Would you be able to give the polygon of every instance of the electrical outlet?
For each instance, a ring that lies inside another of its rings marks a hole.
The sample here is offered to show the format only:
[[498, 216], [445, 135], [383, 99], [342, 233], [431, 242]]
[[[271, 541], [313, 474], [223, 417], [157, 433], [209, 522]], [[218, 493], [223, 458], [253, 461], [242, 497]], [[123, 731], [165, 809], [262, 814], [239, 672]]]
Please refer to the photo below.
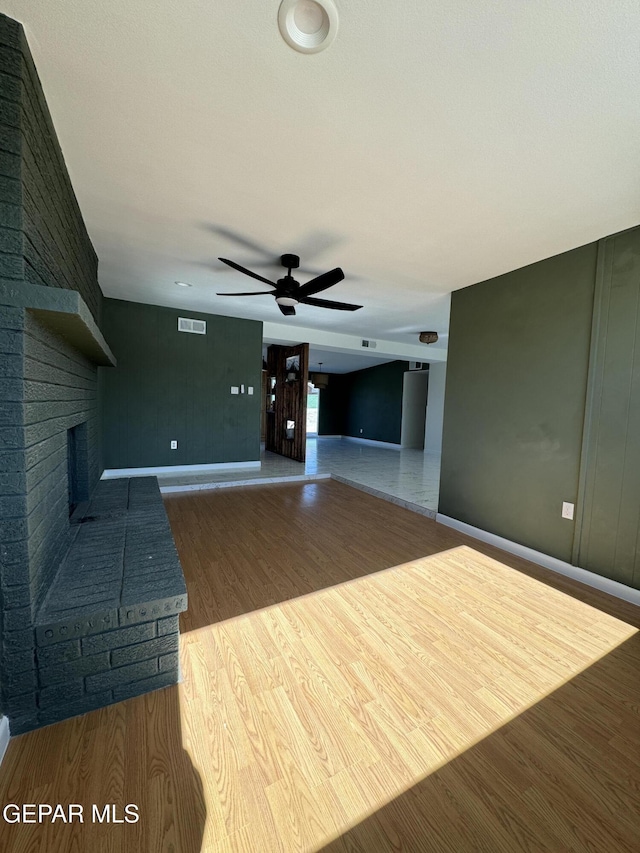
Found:
[[570, 520], [574, 520], [574, 504], [569, 502], [563, 502], [562, 507], [562, 518]]
[[237, 386], [231, 386], [231, 394], [234, 395], [238, 395], [239, 393], [239, 387]]
[[171, 440], [170, 444], [170, 448], [171, 450], [175, 450], [178, 448], [178, 444], [177, 440]]
[[248, 386], [248, 393], [249, 395], [253, 395], [254, 394], [254, 390], [253, 386]]

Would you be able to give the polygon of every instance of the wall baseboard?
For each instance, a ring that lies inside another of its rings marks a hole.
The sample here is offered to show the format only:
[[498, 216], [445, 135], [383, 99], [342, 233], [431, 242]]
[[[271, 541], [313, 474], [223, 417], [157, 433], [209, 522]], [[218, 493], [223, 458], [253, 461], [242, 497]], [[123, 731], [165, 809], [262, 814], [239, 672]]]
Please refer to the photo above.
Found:
[[164, 466], [133, 468], [111, 469], [105, 469], [102, 474], [101, 479], [108, 479], [141, 476], [155, 476], [165, 474], [194, 474], [237, 469], [261, 469], [261, 460], [252, 460], [254, 461], [189, 465]]
[[491, 545], [591, 587], [640, 607], [640, 591], [627, 586], [611, 579], [601, 576], [548, 555], [442, 514], [438, 513], [435, 518], [437, 522]]
[[10, 740], [10, 732], [9, 719], [4, 715], [0, 720], [0, 764], [1, 764]]
[[375, 440], [343, 435], [341, 438], [348, 441], [368, 445], [392, 449], [397, 450], [401, 450], [401, 445], [399, 444]]

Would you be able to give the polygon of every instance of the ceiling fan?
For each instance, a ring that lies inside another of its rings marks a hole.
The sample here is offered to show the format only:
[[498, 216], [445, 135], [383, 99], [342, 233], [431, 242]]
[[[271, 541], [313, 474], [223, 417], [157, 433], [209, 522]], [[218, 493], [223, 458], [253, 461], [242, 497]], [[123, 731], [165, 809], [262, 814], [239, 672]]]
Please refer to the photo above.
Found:
[[313, 298], [313, 295], [330, 288], [344, 279], [344, 272], [339, 267], [319, 275], [302, 286], [291, 276], [291, 270], [299, 268], [300, 262], [299, 256], [292, 254], [283, 254], [280, 259], [282, 266], [287, 270], [287, 274], [275, 283], [264, 277], [230, 260], [223, 258], [218, 258], [225, 264], [274, 288], [268, 291], [233, 293], [216, 293], [220, 296], [240, 296], [273, 295], [282, 314], [288, 316], [296, 314], [295, 306], [300, 303], [330, 309], [352, 311], [357, 310], [363, 306]]

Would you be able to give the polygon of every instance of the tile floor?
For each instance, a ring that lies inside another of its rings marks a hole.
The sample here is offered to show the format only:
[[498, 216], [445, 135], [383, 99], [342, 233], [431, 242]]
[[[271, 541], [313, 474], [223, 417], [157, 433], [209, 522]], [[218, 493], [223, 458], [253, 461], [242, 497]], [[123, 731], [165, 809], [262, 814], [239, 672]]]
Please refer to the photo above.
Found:
[[310, 437], [307, 441], [307, 457], [305, 463], [296, 462], [270, 452], [262, 451], [260, 469], [231, 469], [200, 474], [166, 474], [157, 476], [163, 493], [244, 485], [319, 479], [330, 477], [427, 516], [434, 517], [438, 503], [440, 464], [440, 455], [409, 449], [402, 450], [345, 439], [325, 437]]

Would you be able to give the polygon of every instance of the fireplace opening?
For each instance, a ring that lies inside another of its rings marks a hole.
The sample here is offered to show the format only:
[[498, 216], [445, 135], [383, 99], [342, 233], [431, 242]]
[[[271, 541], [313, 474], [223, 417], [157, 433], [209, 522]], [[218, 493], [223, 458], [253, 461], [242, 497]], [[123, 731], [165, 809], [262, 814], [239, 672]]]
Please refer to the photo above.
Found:
[[77, 425], [67, 430], [67, 459], [69, 517], [71, 516], [79, 503], [88, 499], [87, 423]]

